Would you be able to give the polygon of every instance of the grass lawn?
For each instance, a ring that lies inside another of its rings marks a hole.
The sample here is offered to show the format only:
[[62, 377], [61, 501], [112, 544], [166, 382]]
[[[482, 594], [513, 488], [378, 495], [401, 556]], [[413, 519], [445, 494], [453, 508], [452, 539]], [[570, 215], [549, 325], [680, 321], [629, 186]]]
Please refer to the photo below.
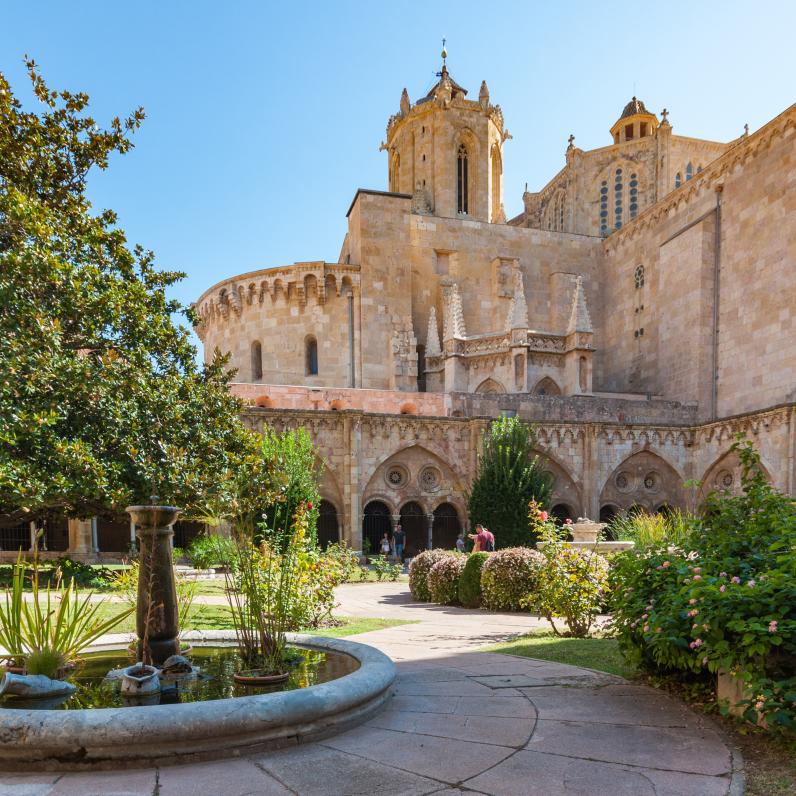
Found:
[[524, 656], [585, 667], [633, 679], [642, 679], [650, 685], [666, 691], [688, 703], [695, 710], [709, 714], [724, 730], [730, 743], [739, 749], [743, 758], [747, 796], [792, 796], [796, 791], [796, 737], [782, 738], [731, 718], [719, 716], [712, 689], [704, 685], [697, 687], [675, 678], [665, 679], [646, 677], [625, 662], [615, 639], [598, 637], [585, 639], [559, 638], [550, 631], [537, 631], [515, 640], [488, 647], [485, 651]]
[[[405, 620], [396, 620], [376, 618], [342, 617], [335, 617], [335, 622], [341, 623], [316, 629], [308, 629], [302, 632], [331, 637], [344, 637], [400, 625], [412, 623]], [[189, 629], [202, 630], [233, 630], [229, 608], [224, 605], [198, 605], [193, 608], [189, 621]], [[116, 633], [135, 632], [135, 615], [131, 614], [110, 632]], [[118, 614], [124, 609], [119, 603], [103, 605], [98, 615], [105, 619]]]
[[558, 637], [551, 631], [541, 630], [514, 640], [489, 647], [486, 651], [530, 657], [594, 669], [625, 677], [632, 677], [635, 673], [635, 669], [626, 663], [615, 639], [598, 637], [583, 639]]

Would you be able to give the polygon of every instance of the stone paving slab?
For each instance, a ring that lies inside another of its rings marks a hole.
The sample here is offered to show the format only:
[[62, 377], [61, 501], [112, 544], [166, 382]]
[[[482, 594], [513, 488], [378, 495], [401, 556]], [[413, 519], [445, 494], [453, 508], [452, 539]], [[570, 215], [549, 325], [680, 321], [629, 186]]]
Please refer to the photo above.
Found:
[[528, 750], [560, 754], [564, 753], [569, 757], [716, 776], [731, 772], [730, 754], [716, 731], [708, 728], [684, 730], [680, 728], [642, 726], [635, 724], [612, 724], [571, 721], [566, 722], [539, 718], [533, 736], [527, 746]]
[[482, 774], [465, 782], [466, 786], [479, 792], [499, 796], [631, 796], [723, 796], [729, 789], [729, 780], [724, 777], [694, 776], [643, 768], [633, 769], [616, 765], [574, 759], [560, 755], [521, 751]]
[[164, 767], [159, 772], [157, 796], [190, 796], [194, 794], [213, 793], [223, 796], [291, 796], [294, 792], [268, 774], [251, 759], [231, 759], [221, 764], [217, 762], [196, 764], [190, 766]]

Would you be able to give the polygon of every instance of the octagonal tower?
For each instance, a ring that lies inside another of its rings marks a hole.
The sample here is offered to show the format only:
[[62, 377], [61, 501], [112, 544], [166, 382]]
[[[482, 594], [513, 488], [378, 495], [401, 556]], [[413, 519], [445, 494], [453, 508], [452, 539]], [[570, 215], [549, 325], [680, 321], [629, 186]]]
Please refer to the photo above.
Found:
[[387, 142], [381, 146], [388, 151], [389, 191], [413, 195], [413, 212], [454, 218], [458, 217], [493, 223], [505, 223], [502, 192], [503, 142], [511, 137], [505, 128], [501, 106], [491, 104], [486, 81], [482, 82], [477, 101], [466, 99], [467, 91], [452, 78], [445, 63], [447, 52], [442, 50], [443, 63], [438, 81], [425, 96], [412, 105], [406, 88], [402, 93], [399, 112], [390, 118], [387, 128]]

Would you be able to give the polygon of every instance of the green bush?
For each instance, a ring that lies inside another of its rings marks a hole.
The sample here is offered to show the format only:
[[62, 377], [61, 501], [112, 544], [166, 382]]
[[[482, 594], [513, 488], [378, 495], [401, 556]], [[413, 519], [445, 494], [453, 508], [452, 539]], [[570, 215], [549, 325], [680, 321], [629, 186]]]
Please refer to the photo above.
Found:
[[541, 570], [545, 562], [544, 558], [538, 551], [525, 547], [517, 547], [500, 550], [490, 555], [483, 565], [481, 572], [481, 587], [483, 604], [488, 608], [494, 610], [520, 610], [523, 599], [537, 590]]
[[[544, 564], [540, 574], [537, 590], [523, 599], [523, 607], [541, 614], [549, 621], [556, 635], [567, 635], [584, 638], [588, 636], [592, 623], [606, 602], [609, 586], [608, 575], [609, 569], [607, 560], [594, 551], [576, 548], [564, 541], [562, 532], [551, 525], [543, 534], [543, 539], [546, 543], [542, 552]], [[563, 619], [569, 630], [562, 634], [554, 623], [556, 618]]]
[[528, 531], [527, 508], [530, 500], [535, 499], [541, 503], [548, 503], [551, 479], [534, 450], [537, 444], [534, 428], [514, 417], [495, 420], [484, 437], [482, 454], [479, 460], [478, 469], [468, 501], [468, 510], [473, 527], [480, 522], [494, 533], [496, 548], [503, 548], [519, 545], [532, 546], [536, 540]]
[[334, 543], [327, 546], [324, 555], [329, 564], [339, 569], [341, 574], [342, 582], [352, 582], [359, 578], [359, 574], [361, 569], [359, 565], [359, 555], [344, 543]]
[[470, 608], [478, 608], [481, 604], [482, 599], [481, 586], [481, 573], [484, 562], [488, 559], [490, 554], [486, 552], [476, 552], [469, 555], [459, 578], [459, 585], [458, 600], [464, 606]]
[[614, 625], [620, 645], [629, 658], [646, 667], [674, 671], [701, 672], [706, 680], [719, 670], [740, 676], [750, 697], [739, 702], [751, 722], [764, 718], [769, 727], [793, 728], [796, 717], [796, 507], [791, 498], [776, 492], [767, 482], [752, 444], [739, 441], [733, 447], [741, 458], [743, 494], [737, 497], [713, 494], [707, 499], [702, 525], [693, 531], [683, 549], [659, 544], [617, 556], [612, 574]]
[[412, 559], [409, 566], [409, 584], [410, 592], [416, 600], [427, 602], [431, 601], [431, 596], [427, 582], [428, 574], [433, 565], [442, 558], [453, 556], [453, 551], [442, 549], [424, 550]]
[[443, 557], [434, 564], [429, 571], [427, 578], [428, 589], [433, 602], [445, 605], [451, 605], [458, 602], [459, 579], [466, 562], [466, 556], [459, 553], [454, 553], [449, 556]]
[[226, 566], [232, 560], [235, 548], [234, 543], [231, 538], [213, 534], [201, 533], [192, 540], [187, 551], [187, 555], [191, 565], [197, 569], [209, 569], [215, 566]]
[[613, 519], [608, 529], [609, 537], [618, 540], [633, 541], [637, 547], [641, 546], [646, 547], [653, 544], [666, 542], [670, 544], [681, 545], [687, 538], [698, 522], [697, 518], [677, 509], [665, 513], [651, 514], [644, 511], [625, 512]]

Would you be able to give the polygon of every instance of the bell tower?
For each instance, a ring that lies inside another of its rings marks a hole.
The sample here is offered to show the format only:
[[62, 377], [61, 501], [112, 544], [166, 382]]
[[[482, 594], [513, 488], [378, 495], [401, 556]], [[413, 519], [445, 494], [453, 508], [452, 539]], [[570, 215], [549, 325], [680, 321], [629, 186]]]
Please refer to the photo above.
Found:
[[511, 137], [505, 128], [501, 106], [491, 104], [487, 82], [482, 82], [477, 101], [467, 99], [468, 91], [454, 80], [447, 68], [447, 53], [443, 39], [442, 64], [437, 81], [427, 94], [412, 105], [406, 88], [402, 92], [399, 111], [388, 122], [386, 144], [382, 144], [388, 155], [389, 191], [413, 195], [413, 212], [504, 224], [503, 195], [503, 143]]

